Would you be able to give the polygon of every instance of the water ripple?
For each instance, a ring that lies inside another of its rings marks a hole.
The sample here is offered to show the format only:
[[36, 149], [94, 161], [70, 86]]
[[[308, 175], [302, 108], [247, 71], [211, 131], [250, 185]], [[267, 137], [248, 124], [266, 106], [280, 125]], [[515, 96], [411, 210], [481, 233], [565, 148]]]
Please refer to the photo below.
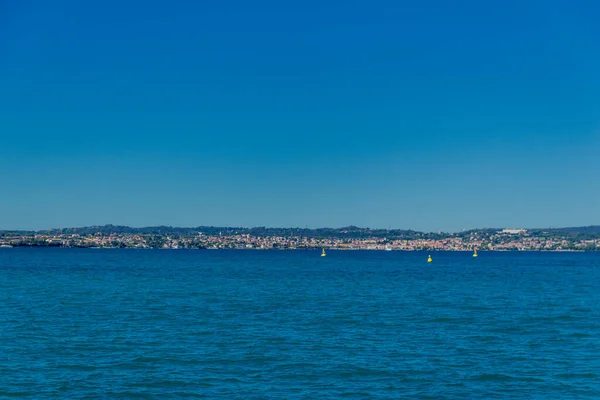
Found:
[[0, 249], [0, 398], [96, 398], [321, 399], [354, 398], [358, 399], [573, 398], [600, 398], [600, 292], [595, 287], [600, 278], [600, 254], [484, 253], [477, 260], [462, 253], [437, 253], [433, 264], [424, 264], [425, 254], [392, 252], [331, 252], [324, 261], [315, 252], [75, 250], [59, 249]]

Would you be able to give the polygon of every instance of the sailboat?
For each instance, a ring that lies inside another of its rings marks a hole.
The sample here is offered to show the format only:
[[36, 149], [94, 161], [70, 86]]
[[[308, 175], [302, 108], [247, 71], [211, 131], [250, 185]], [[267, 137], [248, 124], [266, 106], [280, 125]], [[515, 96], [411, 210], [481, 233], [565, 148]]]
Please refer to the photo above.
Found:
[[476, 248], [474, 250], [473, 257], [478, 257], [477, 251]]
[[321, 257], [325, 257], [326, 255], [324, 248], [322, 248], [322, 252]]

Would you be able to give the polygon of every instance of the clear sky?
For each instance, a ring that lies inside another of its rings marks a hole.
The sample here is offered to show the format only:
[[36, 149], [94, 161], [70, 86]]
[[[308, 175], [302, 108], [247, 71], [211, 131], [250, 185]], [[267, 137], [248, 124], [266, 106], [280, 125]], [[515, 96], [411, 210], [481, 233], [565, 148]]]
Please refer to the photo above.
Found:
[[600, 224], [600, 3], [592, 0], [489, 1], [401, 0], [341, 1], [210, 0], [198, 1], [117, 0], [5, 0], [0, 3], [0, 229], [37, 229], [104, 224], [196, 226], [200, 225], [337, 227], [349, 225], [454, 231], [479, 227], [538, 227]]

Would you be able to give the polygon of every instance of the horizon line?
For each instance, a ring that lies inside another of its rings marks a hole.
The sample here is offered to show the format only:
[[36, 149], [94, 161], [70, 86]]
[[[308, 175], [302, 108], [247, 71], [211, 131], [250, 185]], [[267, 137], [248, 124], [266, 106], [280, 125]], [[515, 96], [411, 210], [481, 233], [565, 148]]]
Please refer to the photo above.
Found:
[[456, 233], [481, 230], [498, 230], [511, 229], [518, 230], [522, 229], [527, 231], [531, 230], [538, 231], [536, 230], [572, 229], [576, 229], [600, 226], [592, 224], [588, 225], [572, 226], [563, 226], [561, 227], [551, 226], [547, 228], [526, 228], [504, 227], [500, 228], [496, 227], [484, 227], [464, 229], [456, 231], [446, 231], [442, 230], [432, 231], [424, 231], [408, 228], [378, 228], [362, 227], [354, 225], [349, 225], [338, 227], [329, 227], [325, 226], [313, 228], [307, 227], [261, 226], [227, 226], [209, 225], [187, 226], [158, 225], [135, 226], [108, 224], [98, 225], [76, 226], [57, 228], [35, 229], [0, 229], [0, 232], [40, 232], [57, 231], [71, 229], [84, 229], [113, 227], [135, 229], [141, 230], [146, 229], [157, 228], [186, 229], [190, 230], [202, 228], [242, 229], [248, 230], [262, 228], [266, 229], [315, 230], [325, 229], [336, 230], [340, 230], [350, 228], [375, 231], [410, 231], [420, 233]]

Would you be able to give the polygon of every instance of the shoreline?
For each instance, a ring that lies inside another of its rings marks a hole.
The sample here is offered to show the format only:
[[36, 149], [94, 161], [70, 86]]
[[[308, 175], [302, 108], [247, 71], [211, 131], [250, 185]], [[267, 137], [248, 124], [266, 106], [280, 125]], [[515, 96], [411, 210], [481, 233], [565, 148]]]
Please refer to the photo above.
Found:
[[[152, 250], [193, 251], [253, 251], [276, 252], [291, 252], [295, 251], [316, 252], [320, 251], [323, 247], [307, 248], [183, 248], [139, 247], [94, 247], [64, 246], [15, 245], [11, 246], [0, 246], [0, 250], [5, 249], [55, 249], [102, 250]], [[387, 252], [405, 253], [424, 252], [430, 252], [434, 253], [438, 252], [461, 253], [472, 253], [472, 249], [393, 249], [389, 250], [383, 249], [353, 248], [345, 248], [325, 247], [328, 251], [344, 251]], [[600, 252], [600, 250], [566, 249], [504, 249], [494, 250], [478, 249], [478, 254], [493, 253], [522, 253], [526, 252], [547, 253], [593, 253]]]

